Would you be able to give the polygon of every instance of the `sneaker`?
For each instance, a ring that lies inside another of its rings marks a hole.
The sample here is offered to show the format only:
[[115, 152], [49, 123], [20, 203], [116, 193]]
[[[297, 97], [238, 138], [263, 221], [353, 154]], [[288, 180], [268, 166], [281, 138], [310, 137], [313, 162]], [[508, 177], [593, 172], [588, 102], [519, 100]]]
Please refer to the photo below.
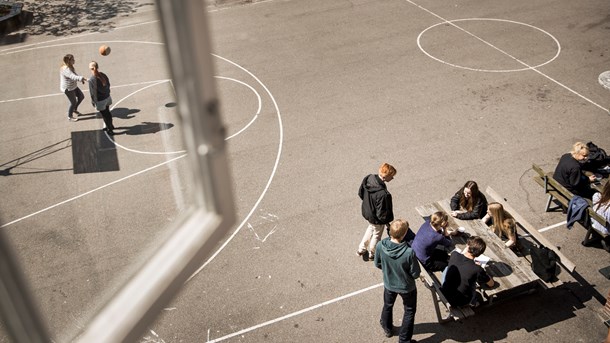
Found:
[[369, 262], [370, 260], [370, 256], [369, 252], [365, 250], [362, 254], [362, 258], [364, 262]]
[[392, 330], [390, 329], [385, 328], [383, 325], [381, 319], [380, 322], [379, 322], [384, 332], [385, 336], [389, 338], [393, 336]]
[[72, 122], [74, 122], [78, 121], [78, 118], [73, 117], [69, 117], [68, 120]]
[[366, 262], [370, 261], [369, 260], [369, 253], [366, 249], [365, 251], [357, 251], [357, 255], [362, 257], [362, 259]]
[[75, 110], [74, 112], [73, 110], [73, 113], [79, 116], [82, 115], [80, 112]]

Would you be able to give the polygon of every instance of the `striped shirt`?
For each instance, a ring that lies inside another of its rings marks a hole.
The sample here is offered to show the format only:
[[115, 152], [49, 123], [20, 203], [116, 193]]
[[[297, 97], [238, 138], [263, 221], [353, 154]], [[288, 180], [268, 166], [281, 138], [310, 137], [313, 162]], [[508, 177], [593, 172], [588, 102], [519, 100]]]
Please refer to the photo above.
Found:
[[65, 90], [71, 91], [77, 88], [78, 84], [76, 83], [83, 80], [83, 76], [80, 76], [71, 71], [69, 67], [63, 66], [60, 70], [60, 88], [61, 92], [65, 92]]

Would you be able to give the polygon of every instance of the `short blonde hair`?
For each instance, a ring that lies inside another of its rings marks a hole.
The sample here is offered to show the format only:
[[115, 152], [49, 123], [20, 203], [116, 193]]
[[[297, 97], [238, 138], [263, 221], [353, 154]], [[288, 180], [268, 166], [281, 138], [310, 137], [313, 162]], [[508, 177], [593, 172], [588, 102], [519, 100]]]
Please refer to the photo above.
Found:
[[396, 219], [390, 223], [390, 228], [389, 233], [392, 238], [400, 240], [401, 239], [406, 235], [408, 228], [409, 230], [409, 225], [408, 221], [401, 219]]
[[391, 165], [387, 163], [383, 163], [380, 167], [379, 170], [379, 174], [382, 176], [392, 176], [396, 175], [396, 169]]
[[581, 142], [577, 142], [573, 144], [571, 152], [572, 156], [574, 156], [574, 157], [579, 154], [584, 150], [587, 154], [589, 153], [589, 149], [587, 145], [585, 143]]

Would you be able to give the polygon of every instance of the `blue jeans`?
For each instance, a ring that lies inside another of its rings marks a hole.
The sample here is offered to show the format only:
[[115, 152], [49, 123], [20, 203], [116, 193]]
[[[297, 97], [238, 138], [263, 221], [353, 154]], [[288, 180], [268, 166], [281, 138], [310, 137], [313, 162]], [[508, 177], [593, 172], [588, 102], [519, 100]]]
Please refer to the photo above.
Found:
[[400, 295], [403, 301], [404, 312], [401, 329], [399, 335], [399, 343], [407, 343], [411, 341], [413, 334], [414, 324], [417, 302], [417, 291], [416, 289], [411, 292], [403, 293], [399, 293], [388, 290], [384, 286], [384, 304], [381, 315], [381, 325], [385, 328], [392, 329], [393, 325], [393, 307], [398, 295]]
[[77, 88], [71, 91], [70, 91], [66, 89], [64, 93], [68, 97], [70, 104], [68, 108], [68, 117], [71, 118], [73, 117], [73, 112], [78, 110], [78, 107], [80, 104], [84, 99], [84, 95], [81, 90], [77, 87]]

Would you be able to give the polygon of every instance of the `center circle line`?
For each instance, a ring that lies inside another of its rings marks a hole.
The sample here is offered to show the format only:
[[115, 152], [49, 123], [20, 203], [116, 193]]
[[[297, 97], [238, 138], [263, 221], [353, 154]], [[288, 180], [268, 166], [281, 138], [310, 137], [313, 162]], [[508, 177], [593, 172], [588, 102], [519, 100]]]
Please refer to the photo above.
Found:
[[[561, 46], [558, 40], [548, 32], [532, 25], [511, 20], [492, 18], [466, 18], [464, 19], [447, 20], [433, 25], [423, 30], [417, 37], [417, 44], [420, 50], [429, 57], [437, 61], [457, 68], [482, 72], [514, 72], [532, 70], [543, 66], [555, 60], [559, 55], [561, 51]], [[472, 68], [454, 64], [440, 59], [427, 52], [421, 45], [421, 39], [424, 33], [431, 29], [444, 24], [448, 24], [474, 38], [480, 41], [499, 52], [509, 57], [520, 64], [525, 66], [526, 68], [501, 70]], [[455, 22], [462, 22], [464, 21], [493, 21], [506, 22], [514, 24], [521, 25], [532, 28], [541, 32], [553, 39], [557, 47], [556, 55], [547, 61], [537, 65], [531, 66], [528, 64], [480, 37], [455, 24]]]

